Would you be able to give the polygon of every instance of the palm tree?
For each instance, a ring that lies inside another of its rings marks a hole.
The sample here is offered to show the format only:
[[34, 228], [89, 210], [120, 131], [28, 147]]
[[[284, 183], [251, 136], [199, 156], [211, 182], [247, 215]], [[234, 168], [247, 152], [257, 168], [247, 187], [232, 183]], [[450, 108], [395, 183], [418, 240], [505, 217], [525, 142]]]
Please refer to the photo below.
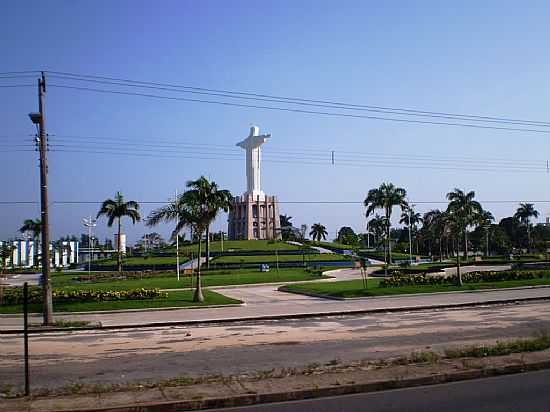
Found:
[[132, 220], [132, 224], [134, 224], [141, 219], [139, 212], [139, 204], [135, 201], [130, 201], [126, 202], [121, 192], [117, 192], [114, 199], [108, 199], [104, 201], [97, 215], [97, 219], [104, 214], [108, 219], [107, 226], [112, 227], [113, 223], [117, 220], [117, 231], [118, 235], [117, 240], [117, 262], [118, 272], [122, 272], [122, 264], [121, 235], [121, 221], [123, 217], [128, 217]]
[[[418, 243], [416, 239], [417, 229], [418, 224], [423, 222], [423, 217], [419, 212], [415, 212], [411, 205], [402, 211], [401, 217], [399, 223], [407, 225], [407, 230], [415, 237], [415, 241], [417, 244], [417, 254], [418, 252]], [[412, 249], [411, 252], [412, 254]]]
[[[389, 256], [389, 262], [391, 265], [391, 241], [390, 236], [391, 220], [390, 222], [393, 206], [399, 206], [403, 211], [408, 205], [406, 198], [406, 190], [402, 188], [396, 187], [391, 183], [382, 183], [379, 188], [370, 189], [364, 201], [364, 206], [367, 208], [366, 213], [366, 218], [372, 214], [378, 209], [383, 209], [385, 214], [387, 234], [387, 248]], [[386, 263], [386, 274], [387, 272], [387, 262]]]
[[292, 217], [285, 214], [282, 215], [280, 215], [280, 225], [281, 235], [283, 240], [289, 240], [292, 236], [293, 230], [292, 232], [293, 226], [291, 221]]
[[316, 223], [312, 225], [311, 230], [309, 234], [312, 238], [314, 241], [318, 241], [325, 240], [328, 234], [328, 233], [325, 226], [320, 223]]
[[369, 220], [367, 225], [368, 227], [368, 231], [373, 234], [375, 238], [375, 242], [377, 242], [377, 244], [386, 232], [386, 219], [376, 213], [375, 216]]
[[40, 219], [31, 220], [33, 219], [28, 219], [24, 221], [23, 226], [19, 230], [20, 233], [29, 233], [32, 235], [34, 250], [34, 255], [33, 260], [34, 266], [39, 267], [38, 250], [39, 250], [38, 246], [39, 240], [42, 230], [42, 224]]
[[442, 260], [443, 250], [442, 243], [447, 231], [446, 220], [446, 212], [443, 212], [438, 209], [434, 209], [429, 211], [424, 214], [423, 219], [424, 224], [423, 228], [433, 239], [437, 239], [439, 248], [439, 256], [441, 262]]
[[182, 194], [178, 201], [179, 202], [178, 209], [181, 214], [179, 225], [192, 227], [197, 235], [199, 240], [198, 251], [197, 276], [197, 284], [193, 299], [196, 303], [204, 301], [204, 297], [202, 293], [201, 274], [201, 240], [203, 235], [210, 233], [210, 226], [217, 216], [220, 211], [228, 212], [233, 206], [233, 197], [228, 190], [220, 190], [215, 182], [210, 182], [206, 177], [202, 176], [198, 179], [187, 182], [187, 186], [188, 190]]
[[6, 270], [8, 262], [12, 256], [15, 248], [16, 247], [6, 242], [5, 242], [0, 245], [0, 258], [2, 262], [2, 272], [0, 273], [4, 274]]
[[489, 231], [492, 221], [494, 221], [494, 217], [492, 213], [490, 211], [486, 210], [482, 210], [480, 214], [477, 217], [476, 222], [479, 226], [484, 228], [485, 229], [486, 241], [486, 256], [489, 256]]
[[539, 216], [539, 212], [534, 208], [534, 203], [521, 203], [513, 217], [518, 219], [522, 224], [526, 226], [527, 230], [528, 240], [528, 250], [531, 246], [530, 231], [530, 218], [532, 217], [536, 218]]
[[456, 188], [451, 192], [447, 193], [447, 198], [449, 201], [447, 212], [452, 214], [452, 220], [457, 226], [461, 228], [464, 235], [464, 255], [466, 260], [468, 258], [467, 237], [467, 231], [469, 226], [475, 224], [477, 217], [483, 210], [480, 203], [474, 200], [475, 195], [474, 191], [465, 192], [460, 189]]

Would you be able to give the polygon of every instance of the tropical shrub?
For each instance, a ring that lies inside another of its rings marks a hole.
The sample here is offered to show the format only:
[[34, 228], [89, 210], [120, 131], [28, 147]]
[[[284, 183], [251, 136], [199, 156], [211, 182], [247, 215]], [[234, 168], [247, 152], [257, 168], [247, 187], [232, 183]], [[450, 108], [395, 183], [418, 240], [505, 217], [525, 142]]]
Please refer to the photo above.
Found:
[[[464, 283], [473, 283], [494, 282], [518, 280], [523, 280], [540, 279], [550, 277], [550, 272], [541, 270], [522, 271], [514, 270], [507, 271], [497, 271], [475, 272], [466, 273], [461, 276]], [[404, 275], [398, 272], [394, 272], [390, 277], [381, 280], [380, 287], [396, 287], [409, 286], [432, 285], [457, 284], [457, 279], [456, 275], [450, 276], [429, 276], [425, 274], [413, 275]]]
[[[161, 292], [159, 288], [153, 289], [138, 288], [138, 289], [115, 291], [79, 290], [53, 290], [52, 297], [54, 303], [81, 302], [94, 302], [111, 301], [134, 300], [141, 300], [159, 298], [164, 298], [168, 296], [166, 292]], [[4, 295], [4, 305], [15, 305], [23, 303], [23, 292], [22, 288], [9, 288]], [[28, 303], [42, 303], [42, 290], [39, 288], [29, 288]]]

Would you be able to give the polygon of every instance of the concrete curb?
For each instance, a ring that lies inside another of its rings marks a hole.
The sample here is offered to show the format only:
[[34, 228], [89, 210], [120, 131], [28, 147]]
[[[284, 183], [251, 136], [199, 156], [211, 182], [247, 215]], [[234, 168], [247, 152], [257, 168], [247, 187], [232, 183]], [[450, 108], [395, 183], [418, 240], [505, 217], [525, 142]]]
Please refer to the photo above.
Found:
[[[43, 330], [29, 330], [29, 334], [44, 334], [56, 332], [84, 331], [89, 330], [106, 330], [133, 329], [157, 327], [182, 326], [192, 326], [216, 324], [226, 324], [258, 321], [292, 319], [301, 319], [321, 317], [354, 315], [384, 313], [391, 313], [448, 309], [453, 309], [491, 305], [495, 305], [514, 304], [520, 302], [547, 301], [550, 300], [550, 297], [534, 297], [510, 299], [499, 299], [476, 302], [468, 302], [464, 303], [398, 307], [350, 310], [310, 313], [311, 312], [300, 313], [254, 316], [249, 316], [245, 317], [196, 320], [154, 322], [139, 324], [101, 325], [95, 327], [69, 328], [62, 328]], [[0, 335], [10, 335], [23, 333], [22, 329], [8, 329], [4, 330], [0, 330]]]
[[[369, 382], [363, 383], [341, 384], [337, 386], [329, 386], [268, 393], [254, 393], [215, 398], [182, 400], [159, 401], [155, 402], [116, 406], [108, 406], [96, 408], [70, 409], [75, 412], [176, 412], [186, 410], [201, 410], [213, 408], [238, 407], [257, 404], [292, 401], [333, 396], [338, 396], [381, 391], [386, 390], [424, 386], [462, 381], [534, 371], [550, 368], [550, 360], [521, 364], [515, 364], [484, 369], [477, 369], [417, 377]], [[30, 404], [28, 409], [33, 409]], [[57, 411], [53, 409], [47, 412]]]

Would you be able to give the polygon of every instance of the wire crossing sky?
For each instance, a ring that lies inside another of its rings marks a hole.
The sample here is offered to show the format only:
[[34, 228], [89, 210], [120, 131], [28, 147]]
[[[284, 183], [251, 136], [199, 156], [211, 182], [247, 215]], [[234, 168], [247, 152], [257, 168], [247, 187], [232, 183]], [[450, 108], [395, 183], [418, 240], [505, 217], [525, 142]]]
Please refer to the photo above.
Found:
[[[203, 173], [237, 195], [245, 191], [244, 156], [235, 145], [254, 123], [273, 137], [264, 149], [263, 188], [284, 201], [282, 212], [292, 216], [294, 224], [322, 222], [332, 233], [344, 224], [364, 231], [364, 211], [361, 202], [368, 190], [387, 180], [407, 189], [410, 199], [415, 199], [420, 212], [445, 205], [437, 202], [455, 187], [474, 191], [498, 219], [512, 214], [517, 206], [513, 200], [547, 199], [550, 121], [546, 109], [550, 94], [546, 79], [550, 64], [545, 42], [550, 33], [544, 17], [550, 12], [549, 4], [534, 2], [528, 7], [492, 1], [482, 3], [468, 1], [453, 5], [430, 1], [377, 4], [359, 1], [258, 3], [250, 1], [220, 2], [167, 1], [154, 6], [142, 1], [44, 4], [37, 1], [28, 6], [9, 1], [4, 8], [5, 23], [0, 29], [3, 58], [0, 64], [1, 133], [0, 140], [0, 174], [11, 177], [9, 187], [0, 194], [0, 238], [16, 236], [22, 220], [38, 216], [38, 207], [33, 203], [38, 197], [38, 172], [33, 127], [26, 114], [37, 110], [36, 81], [41, 69], [47, 73], [46, 112], [49, 141], [51, 200], [73, 202], [54, 205], [52, 223], [54, 236], [81, 233], [80, 218], [97, 213], [95, 202], [113, 196], [118, 189], [129, 199], [162, 201]], [[132, 240], [145, 231], [145, 227], [126, 228]], [[541, 200], [537, 206], [543, 220], [550, 208]], [[112, 236], [100, 221], [99, 235]], [[216, 231], [227, 225], [223, 216], [216, 224]], [[48, 20], [48, 31], [38, 30], [43, 19]], [[144, 216], [154, 204], [143, 204]]]

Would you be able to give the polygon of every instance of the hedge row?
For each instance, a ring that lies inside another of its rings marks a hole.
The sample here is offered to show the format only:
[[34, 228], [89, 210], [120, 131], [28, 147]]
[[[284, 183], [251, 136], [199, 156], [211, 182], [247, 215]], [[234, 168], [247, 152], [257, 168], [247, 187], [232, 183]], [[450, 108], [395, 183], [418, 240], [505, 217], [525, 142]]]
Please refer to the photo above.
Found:
[[[501, 281], [522, 280], [539, 279], [549, 277], [550, 272], [546, 271], [485, 271], [464, 273], [461, 280], [465, 283], [498, 282]], [[405, 286], [428, 285], [458, 284], [458, 278], [456, 275], [448, 276], [428, 276], [424, 274], [420, 275], [405, 275], [398, 273], [394, 273], [391, 277], [382, 279], [380, 283], [380, 287], [400, 287]]]
[[164, 270], [159, 270], [155, 271], [150, 270], [146, 271], [134, 271], [112, 272], [101, 272], [76, 276], [72, 279], [78, 282], [104, 282], [120, 280], [141, 279], [152, 278], [157, 277], [162, 275], [164, 276], [172, 272]]
[[[92, 302], [151, 299], [168, 296], [168, 294], [157, 289], [149, 289], [141, 288], [137, 289], [118, 291], [75, 290], [70, 291], [60, 290], [52, 290], [52, 298], [54, 303], [77, 302]], [[4, 305], [15, 305], [23, 303], [23, 292], [22, 288], [9, 288], [4, 295]], [[29, 303], [42, 303], [42, 290], [38, 288], [29, 288]]]

